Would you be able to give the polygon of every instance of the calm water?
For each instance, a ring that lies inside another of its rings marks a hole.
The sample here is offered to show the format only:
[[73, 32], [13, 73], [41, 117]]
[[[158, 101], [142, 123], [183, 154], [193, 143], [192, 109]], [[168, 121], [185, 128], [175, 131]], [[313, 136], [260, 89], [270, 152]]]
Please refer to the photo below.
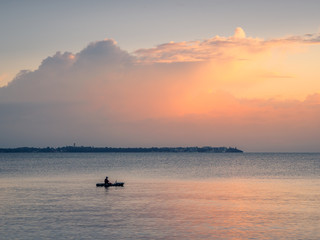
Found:
[[[70, 153], [37, 154], [0, 154], [0, 239], [320, 239], [320, 154], [257, 154], [251, 153], [235, 154], [183, 153], [119, 153], [115, 154], [105, 153], [76, 154]], [[95, 184], [102, 181], [107, 174], [112, 181], [125, 181], [125, 188], [96, 188]]]

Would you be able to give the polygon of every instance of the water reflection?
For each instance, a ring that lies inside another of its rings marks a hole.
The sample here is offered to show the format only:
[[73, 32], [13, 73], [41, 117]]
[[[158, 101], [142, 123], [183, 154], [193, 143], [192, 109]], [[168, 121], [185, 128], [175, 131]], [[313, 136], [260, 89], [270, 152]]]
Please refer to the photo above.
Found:
[[[147, 198], [147, 202], [136, 202], [139, 206], [134, 209], [145, 214], [143, 219], [149, 218], [148, 224], [154, 221], [153, 227], [156, 229], [164, 225], [169, 229], [175, 228], [174, 233], [176, 237], [183, 237], [195, 239], [246, 239], [250, 238], [263, 239], [269, 239], [300, 238], [315, 239], [320, 236], [315, 219], [320, 220], [319, 201], [319, 195], [312, 193], [310, 198], [310, 186], [315, 191], [319, 191], [319, 187], [312, 187], [308, 181], [298, 183], [293, 180], [282, 181], [278, 180], [265, 180], [259, 181], [235, 179], [231, 180], [208, 182], [173, 182], [164, 184], [160, 186], [156, 186], [157, 192]], [[305, 190], [302, 185], [309, 189]]]
[[[70, 155], [48, 158], [38, 155], [22, 160], [15, 155], [10, 159], [7, 154], [0, 165], [4, 174], [0, 175], [0, 237], [6, 239], [187, 239], [320, 239], [320, 185], [319, 172], [320, 166], [319, 155], [279, 155], [273, 154], [235, 155], [192, 155], [186, 154], [168, 155], [164, 154], [154, 155], [93, 155]], [[107, 175], [113, 180], [125, 181], [125, 186], [120, 188], [101, 188], [94, 185]], [[302, 161], [301, 156], [309, 157]]]

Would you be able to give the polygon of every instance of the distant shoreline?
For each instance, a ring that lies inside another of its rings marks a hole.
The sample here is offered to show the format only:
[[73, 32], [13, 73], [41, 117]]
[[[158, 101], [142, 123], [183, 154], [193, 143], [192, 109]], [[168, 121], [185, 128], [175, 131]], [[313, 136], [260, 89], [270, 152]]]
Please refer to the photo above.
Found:
[[88, 152], [86, 153], [93, 152], [113, 152], [111, 153], [120, 152], [126, 152], [131, 153], [138, 152], [136, 153], [149, 152], [201, 152], [224, 153], [243, 153], [243, 151], [234, 147], [208, 147], [210, 146], [202, 147], [155, 147], [145, 148], [141, 147], [137, 148], [125, 148], [103, 147], [98, 147], [76, 146], [67, 146], [63, 147], [59, 147], [55, 148], [51, 147], [41, 148], [29, 147], [7, 148], [0, 148], [0, 153], [33, 153], [40, 152], [44, 153], [57, 152]]

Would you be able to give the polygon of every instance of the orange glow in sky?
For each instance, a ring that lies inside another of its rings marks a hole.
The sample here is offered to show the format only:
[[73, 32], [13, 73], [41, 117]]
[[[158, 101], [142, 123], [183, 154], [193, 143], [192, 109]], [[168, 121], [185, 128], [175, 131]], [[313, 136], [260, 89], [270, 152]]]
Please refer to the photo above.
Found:
[[[318, 34], [267, 40], [249, 37], [242, 28], [237, 27], [233, 36], [225, 37], [217, 36], [200, 41], [171, 42], [146, 49], [139, 49], [130, 54], [122, 50], [113, 39], [108, 39], [92, 43], [77, 54], [59, 52], [43, 61], [38, 70], [21, 73], [8, 87], [0, 89], [0, 99], [4, 103], [19, 102], [36, 106], [49, 105], [44, 109], [51, 109], [49, 119], [55, 123], [69, 122], [73, 127], [68, 129], [82, 129], [75, 134], [85, 135], [102, 142], [125, 145], [202, 145], [236, 145], [240, 142], [260, 150], [256, 143], [263, 147], [293, 149], [304, 142], [308, 149], [317, 149], [320, 131], [319, 123], [320, 115], [320, 72], [317, 59], [320, 54], [320, 43]], [[93, 127], [91, 134], [83, 132], [83, 123]], [[68, 119], [54, 120], [58, 116]]]

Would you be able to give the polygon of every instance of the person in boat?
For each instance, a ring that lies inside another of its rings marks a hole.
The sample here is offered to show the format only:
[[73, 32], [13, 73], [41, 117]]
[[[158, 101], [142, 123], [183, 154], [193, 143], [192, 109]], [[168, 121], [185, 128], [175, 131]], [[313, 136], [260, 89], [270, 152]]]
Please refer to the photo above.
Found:
[[106, 176], [105, 181], [104, 179], [105, 185], [110, 185], [111, 184], [109, 180], [108, 181], [108, 176]]

